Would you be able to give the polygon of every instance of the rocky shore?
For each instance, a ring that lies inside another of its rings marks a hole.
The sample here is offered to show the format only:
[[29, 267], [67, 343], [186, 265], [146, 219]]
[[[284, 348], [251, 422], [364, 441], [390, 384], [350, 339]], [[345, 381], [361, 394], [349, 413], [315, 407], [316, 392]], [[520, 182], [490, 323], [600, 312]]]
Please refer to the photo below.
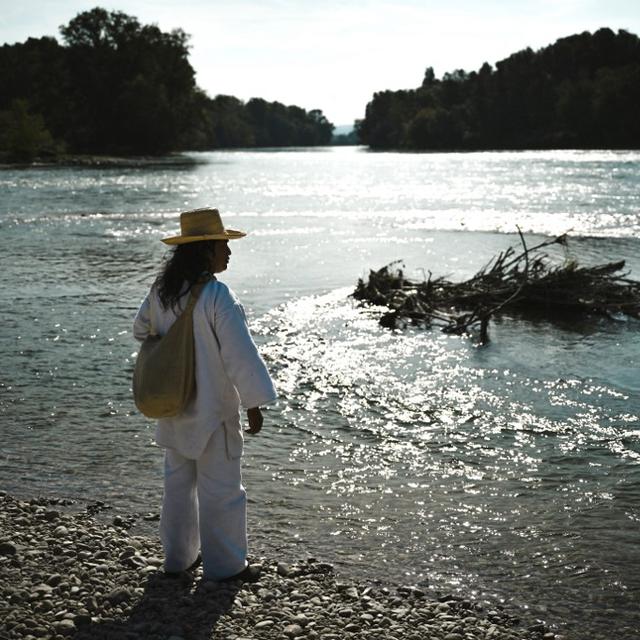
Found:
[[263, 566], [262, 578], [255, 584], [202, 582], [199, 570], [170, 580], [162, 574], [162, 551], [157, 540], [129, 533], [130, 520], [121, 516], [100, 518], [101, 503], [78, 506], [66, 500], [39, 498], [21, 501], [0, 491], [0, 639], [31, 639], [39, 638], [191, 640], [214, 638], [224, 640], [272, 639], [335, 640], [349, 639], [420, 640], [559, 640], [563, 638], [540, 624], [522, 622], [512, 614], [498, 609], [487, 610], [479, 604], [453, 596], [434, 597], [413, 586], [384, 587], [376, 583], [348, 582], [335, 575], [332, 565], [312, 558], [289, 564], [266, 558], [252, 559]]
[[0, 157], [0, 170], [36, 168], [63, 167], [108, 168], [131, 168], [189, 166], [197, 164], [198, 160], [191, 156], [177, 152], [161, 156], [123, 156], [67, 154], [45, 158], [36, 158], [30, 161], [18, 162], [10, 162]]

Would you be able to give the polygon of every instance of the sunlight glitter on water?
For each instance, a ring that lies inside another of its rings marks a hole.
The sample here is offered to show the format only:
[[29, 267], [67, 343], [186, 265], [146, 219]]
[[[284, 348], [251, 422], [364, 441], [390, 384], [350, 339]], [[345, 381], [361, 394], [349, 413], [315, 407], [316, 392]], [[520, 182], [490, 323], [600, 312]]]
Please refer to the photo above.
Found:
[[615, 607], [621, 620], [634, 618], [627, 594], [639, 589], [637, 532], [640, 477], [637, 321], [542, 322], [503, 317], [490, 325], [491, 345], [479, 349], [473, 340], [413, 329], [391, 332], [378, 326], [379, 309], [358, 307], [348, 296], [357, 278], [396, 259], [404, 259], [409, 277], [423, 278], [425, 270], [454, 279], [469, 277], [498, 252], [518, 242], [514, 227], [552, 235], [573, 226], [569, 248], [549, 251], [554, 260], [574, 259], [593, 264], [623, 258], [638, 278], [640, 155], [636, 153], [570, 152], [487, 154], [368, 154], [354, 149], [316, 152], [194, 154], [201, 164], [170, 168], [11, 170], [0, 172], [0, 260], [9, 285], [0, 290], [6, 382], [0, 382], [0, 412], [4, 421], [0, 474], [8, 489], [110, 500], [125, 509], [145, 512], [160, 505], [161, 452], [153, 444], [153, 426], [135, 412], [129, 394], [135, 346], [130, 334], [132, 317], [166, 250], [158, 239], [178, 231], [177, 211], [207, 205], [218, 205], [228, 226], [249, 230], [248, 239], [233, 247], [232, 267], [223, 278], [241, 297], [281, 394], [277, 405], [268, 409], [264, 439], [246, 438], [246, 472], [253, 544], [290, 556], [308, 551], [337, 563], [346, 574], [415, 582], [427, 579], [433, 587], [549, 608], [555, 619], [579, 620], [589, 637], [609, 640], [611, 620], [597, 612], [597, 606]]
[[[435, 334], [383, 332], [374, 322], [375, 313], [344, 304], [337, 293], [297, 301], [262, 318], [262, 330], [274, 338], [265, 345], [267, 357], [287, 395], [279, 433], [285, 438], [301, 432], [314, 435], [293, 447], [288, 461], [306, 477], [305, 491], [322, 486], [320, 503], [329, 535], [343, 537], [343, 544], [356, 556], [363, 547], [371, 560], [379, 547], [381, 565], [388, 548], [401, 542], [409, 552], [420, 553], [414, 576], [420, 580], [421, 566], [436, 581], [459, 586], [459, 574], [441, 569], [464, 558], [464, 567], [475, 566], [478, 574], [486, 574], [494, 542], [515, 554], [539, 555], [541, 569], [560, 570], [573, 552], [563, 543], [535, 552], [542, 530], [554, 525], [561, 531], [567, 513], [579, 512], [583, 503], [598, 505], [608, 492], [595, 487], [603, 480], [600, 472], [583, 472], [571, 482], [572, 467], [597, 445], [603, 456], [621, 455], [616, 424], [620, 417], [599, 405], [602, 394], [614, 399], [624, 395], [611, 388], [581, 380], [529, 379], [507, 370], [482, 370], [468, 365], [475, 348], [466, 341]], [[515, 502], [546, 491], [547, 507], [521, 509]], [[375, 340], [386, 356], [369, 363], [366, 343]], [[418, 532], [404, 519], [407, 513], [430, 525]], [[446, 552], [446, 540], [456, 540], [456, 553]], [[549, 416], [541, 415], [542, 404], [553, 408]], [[512, 381], [505, 392], [501, 382], [506, 378]], [[470, 574], [466, 586], [478, 580]], [[277, 476], [286, 483], [287, 473]], [[296, 407], [309, 409], [301, 415]], [[481, 547], [488, 555], [476, 554]]]

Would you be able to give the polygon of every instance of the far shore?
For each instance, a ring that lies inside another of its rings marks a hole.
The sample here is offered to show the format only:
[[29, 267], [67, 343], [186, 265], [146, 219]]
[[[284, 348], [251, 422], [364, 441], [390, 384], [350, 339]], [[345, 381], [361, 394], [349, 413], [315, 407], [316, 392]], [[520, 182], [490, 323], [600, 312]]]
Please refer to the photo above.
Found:
[[0, 162], [0, 169], [20, 169], [58, 167], [86, 167], [90, 168], [109, 167], [133, 167], [174, 166], [186, 166], [198, 164], [198, 160], [180, 151], [159, 156], [128, 156], [71, 154], [48, 158], [37, 158], [31, 161], [19, 162]]

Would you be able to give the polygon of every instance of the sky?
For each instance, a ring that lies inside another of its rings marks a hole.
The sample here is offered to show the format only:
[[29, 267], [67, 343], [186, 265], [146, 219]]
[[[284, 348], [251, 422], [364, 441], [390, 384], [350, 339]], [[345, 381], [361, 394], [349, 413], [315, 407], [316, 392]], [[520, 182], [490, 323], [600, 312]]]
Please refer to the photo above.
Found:
[[366, 105], [376, 91], [415, 88], [421, 84], [426, 67], [433, 67], [437, 77], [453, 69], [478, 70], [485, 61], [492, 64], [528, 46], [536, 50], [565, 36], [606, 26], [614, 30], [625, 29], [640, 36], [640, 0], [209, 0], [91, 0], [0, 0], [0, 44], [22, 42], [29, 37], [54, 36], [60, 40], [59, 26], [67, 23], [77, 14], [97, 6], [125, 12], [145, 23], [155, 23], [165, 32], [179, 27], [191, 36], [190, 62], [196, 71], [196, 83], [212, 97], [219, 94], [234, 95], [243, 100], [256, 97], [322, 111], [334, 125], [347, 125], [364, 116]]

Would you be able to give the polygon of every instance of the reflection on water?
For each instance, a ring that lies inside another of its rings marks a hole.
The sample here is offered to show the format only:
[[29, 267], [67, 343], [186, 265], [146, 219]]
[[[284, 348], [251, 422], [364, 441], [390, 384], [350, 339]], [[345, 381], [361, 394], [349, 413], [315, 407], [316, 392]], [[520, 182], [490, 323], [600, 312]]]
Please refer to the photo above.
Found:
[[162, 452], [152, 443], [153, 425], [136, 414], [129, 392], [135, 351], [130, 322], [166, 251], [158, 238], [177, 231], [176, 210], [208, 204], [218, 205], [231, 226], [250, 230], [249, 238], [232, 246], [231, 268], [223, 277], [241, 296], [282, 397], [269, 411], [263, 435], [247, 439], [246, 472], [253, 544], [288, 558], [313, 553], [338, 563], [345, 574], [418, 582], [530, 608], [533, 618], [568, 623], [574, 638], [626, 638], [638, 620], [640, 460], [639, 381], [640, 334], [637, 321], [530, 321], [505, 317], [490, 324], [491, 344], [479, 349], [472, 340], [428, 331], [386, 331], [376, 323], [379, 310], [358, 307], [348, 296], [358, 277], [400, 257], [413, 277], [428, 271], [454, 279], [470, 276], [506, 246], [517, 243], [516, 222], [533, 245], [542, 235], [574, 228], [568, 250], [551, 248], [553, 259], [575, 258], [590, 264], [625, 258], [633, 276], [640, 274], [639, 232], [640, 154], [621, 152], [571, 152], [460, 154], [370, 154], [348, 148], [322, 152], [194, 154], [200, 164], [178, 167], [21, 170], [0, 172], [0, 266], [7, 284], [0, 292], [0, 345], [5, 360], [0, 384], [1, 488], [30, 495], [39, 492], [110, 501], [118, 507], [144, 513], [159, 508]]
[[[612, 623], [606, 609], [614, 607], [637, 621], [635, 605], [626, 594], [638, 592], [637, 504], [640, 497], [640, 428], [637, 402], [623, 384], [617, 388], [592, 378], [559, 376], [560, 369], [585, 368], [584, 355], [567, 348], [576, 336], [559, 332], [551, 342], [540, 328], [531, 332], [524, 323], [499, 332], [495, 339], [506, 346], [480, 350], [468, 340], [431, 332], [381, 330], [372, 313], [345, 302], [346, 290], [338, 290], [328, 295], [297, 300], [264, 317], [256, 326], [268, 340], [263, 348], [286, 399], [270, 417], [278, 431], [251, 447], [248, 467], [249, 485], [260, 483], [260, 499], [254, 506], [259, 524], [255, 535], [267, 543], [277, 533], [284, 549], [292, 542], [282, 538], [282, 527], [312, 509], [323, 516], [313, 520], [313, 534], [298, 525], [290, 536], [312, 542], [321, 554], [341, 557], [348, 570], [370, 575], [385, 566], [384, 575], [446, 589], [456, 588], [533, 607], [539, 613], [550, 607], [569, 621], [577, 617], [572, 604], [584, 589], [593, 599], [592, 627], [606, 636]], [[627, 328], [602, 328], [606, 340], [634, 339], [637, 363], [638, 329], [629, 337]], [[274, 460], [274, 448], [288, 451], [286, 463]], [[528, 363], [524, 368], [510, 362], [509, 350]], [[270, 473], [271, 486], [263, 487], [263, 473]], [[612, 529], [616, 530], [616, 550], [611, 550]], [[282, 486], [289, 488], [283, 500]]]

